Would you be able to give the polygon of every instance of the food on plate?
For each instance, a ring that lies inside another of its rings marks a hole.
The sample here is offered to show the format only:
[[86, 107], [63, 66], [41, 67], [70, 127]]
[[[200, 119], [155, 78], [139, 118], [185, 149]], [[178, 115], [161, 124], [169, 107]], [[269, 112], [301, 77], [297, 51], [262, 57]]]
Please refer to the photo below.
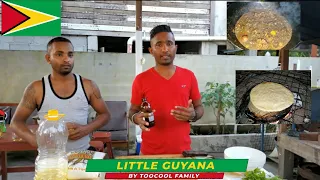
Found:
[[260, 84], [259, 84], [252, 89], [250, 93], [250, 99], [248, 107], [251, 112], [258, 118], [265, 118], [278, 115], [283, 112], [288, 110], [288, 108], [290, 112], [290, 107], [293, 105], [294, 101], [294, 96], [292, 92], [281, 84], [270, 82], [264, 82]]
[[104, 159], [106, 156], [106, 154], [101, 152], [97, 152], [88, 150], [83, 150], [85, 151], [74, 151], [70, 152], [67, 154], [68, 158], [68, 179], [71, 180], [91, 179], [95, 179], [99, 178], [100, 174], [101, 173], [91, 172], [85, 172], [86, 170], [87, 163], [89, 159]]
[[242, 180], [282, 180], [282, 179], [276, 176], [272, 177], [269, 177], [264, 171], [259, 169], [260, 168], [257, 168], [255, 169], [254, 170], [245, 172], [244, 176], [246, 177], [242, 178]]
[[286, 46], [291, 39], [292, 35], [292, 28], [288, 21], [282, 16], [278, 13], [272, 10], [262, 9], [254, 9], [249, 12], [242, 15], [237, 22], [235, 26], [234, 33], [238, 40], [242, 45], [248, 49], [263, 50], [276, 50], [281, 49]]

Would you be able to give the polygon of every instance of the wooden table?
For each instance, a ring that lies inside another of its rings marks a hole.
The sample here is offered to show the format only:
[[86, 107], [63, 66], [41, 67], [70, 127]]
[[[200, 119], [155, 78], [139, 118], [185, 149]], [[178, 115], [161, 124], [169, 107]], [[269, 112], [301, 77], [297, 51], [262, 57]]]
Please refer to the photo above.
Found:
[[[12, 167], [8, 167], [7, 162], [7, 152], [14, 151], [28, 151], [37, 150], [37, 148], [32, 146], [28, 143], [25, 141], [13, 141], [12, 138], [13, 131], [12, 130], [8, 125], [5, 133], [3, 133], [1, 139], [0, 137], [0, 142], [1, 162], [1, 170], [2, 180], [7, 180], [7, 173], [20, 172], [34, 172], [35, 168], [33, 164], [33, 166], [23, 166], [25, 167], [18, 166]], [[38, 126], [36, 125], [30, 125], [29, 128], [35, 130], [36, 130]]]
[[317, 141], [313, 141], [299, 140], [298, 138], [289, 136], [285, 133], [282, 133], [278, 135], [278, 139], [279, 163], [279, 175], [281, 178], [288, 179], [292, 179], [293, 177], [294, 158], [294, 154], [306, 159], [306, 160], [314, 163], [320, 165], [320, 143]]

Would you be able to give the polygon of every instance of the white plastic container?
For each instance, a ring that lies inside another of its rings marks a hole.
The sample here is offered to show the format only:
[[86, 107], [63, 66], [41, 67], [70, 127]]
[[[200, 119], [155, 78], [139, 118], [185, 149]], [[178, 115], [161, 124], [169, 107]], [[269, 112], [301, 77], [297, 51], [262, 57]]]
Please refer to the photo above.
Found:
[[227, 159], [248, 159], [248, 163], [247, 170], [248, 171], [252, 170], [256, 168], [263, 168], [266, 162], [266, 154], [259, 150], [252, 148], [247, 147], [235, 146], [236, 147], [232, 147], [225, 149], [224, 154], [224, 158]]
[[66, 146], [68, 139], [68, 130], [62, 118], [65, 115], [59, 114], [57, 110], [49, 110], [48, 114], [44, 116], [47, 119], [40, 123], [39, 127], [36, 134], [38, 147], [38, 155], [35, 162], [35, 176], [34, 180], [67, 180], [68, 166], [68, 160], [66, 150]]

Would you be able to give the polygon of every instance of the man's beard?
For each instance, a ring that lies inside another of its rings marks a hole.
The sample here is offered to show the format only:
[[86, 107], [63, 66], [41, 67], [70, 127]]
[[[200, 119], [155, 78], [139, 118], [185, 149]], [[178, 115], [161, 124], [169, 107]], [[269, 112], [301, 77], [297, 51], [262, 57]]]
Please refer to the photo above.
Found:
[[64, 71], [65, 72], [60, 72], [61, 75], [65, 76], [71, 73], [71, 70], [70, 72]]
[[68, 70], [62, 69], [64, 68], [60, 69], [59, 74], [60, 74], [64, 76], [65, 76], [71, 73], [73, 69], [73, 66], [71, 66]]
[[160, 63], [160, 65], [167, 66], [171, 65], [173, 62], [173, 61], [169, 62]]
[[158, 64], [159, 64], [163, 66], [169, 66], [173, 64], [173, 59], [167, 59], [165, 60], [159, 59]]

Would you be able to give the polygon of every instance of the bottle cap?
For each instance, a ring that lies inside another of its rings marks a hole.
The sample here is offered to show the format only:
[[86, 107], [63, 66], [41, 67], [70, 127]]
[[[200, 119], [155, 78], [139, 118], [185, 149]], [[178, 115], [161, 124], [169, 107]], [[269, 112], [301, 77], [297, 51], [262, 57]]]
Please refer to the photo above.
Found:
[[59, 114], [58, 110], [52, 109], [53, 110], [49, 110], [47, 115], [43, 116], [48, 120], [51, 121], [55, 121], [60, 119], [66, 115], [62, 114]]

